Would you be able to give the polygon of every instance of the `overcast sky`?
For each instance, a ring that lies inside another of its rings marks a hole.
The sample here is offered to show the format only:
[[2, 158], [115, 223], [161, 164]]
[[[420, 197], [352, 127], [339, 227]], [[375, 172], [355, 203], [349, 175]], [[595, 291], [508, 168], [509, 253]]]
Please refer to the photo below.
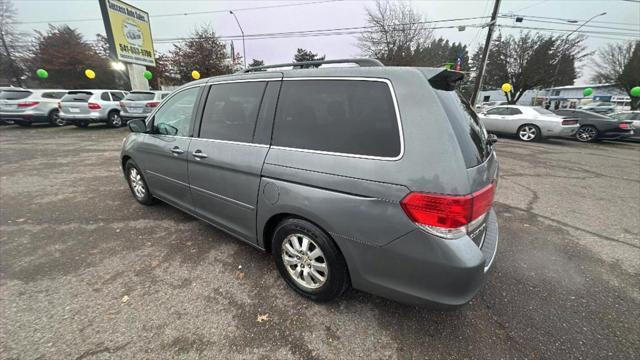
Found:
[[[236, 14], [246, 34], [251, 34], [366, 26], [366, 8], [374, 6], [371, 1], [344, 1], [322, 2], [315, 0], [285, 1], [248, 1], [128, 0], [129, 3], [150, 13], [154, 40], [187, 36], [198, 25], [210, 25], [220, 35], [239, 35], [239, 29], [232, 16], [227, 12], [160, 17], [156, 15], [190, 12], [236, 9], [278, 5], [282, 7], [252, 10], [237, 10]], [[567, 19], [585, 20], [599, 13], [606, 12], [581, 30], [613, 33], [622, 32], [640, 37], [640, 2], [633, 0], [503, 0], [499, 13]], [[101, 20], [78, 21], [86, 19], [101, 19], [98, 0], [59, 1], [13, 0], [18, 13], [17, 21], [25, 23], [19, 25], [22, 31], [46, 30], [48, 20], [57, 25], [65, 23], [77, 29], [89, 39], [94, 39], [97, 33], [106, 33]], [[290, 62], [297, 48], [304, 48], [326, 55], [328, 59], [358, 56], [359, 52], [355, 35], [252, 40], [246, 41], [246, 55], [249, 60], [253, 58], [262, 59], [268, 63]], [[493, 0], [471, 0], [463, 1], [449, 0], [445, 1], [409, 1], [415, 10], [430, 20], [490, 16]], [[486, 30], [468, 27], [464, 32], [453, 29], [434, 29], [434, 35], [470, 45], [473, 50], [485, 39]], [[633, 37], [608, 34], [591, 34], [585, 43], [591, 51], [617, 39]], [[562, 29], [575, 29], [578, 25], [556, 20], [559, 24], [535, 22], [531, 19], [526, 19], [520, 26]], [[586, 83], [590, 74], [589, 67], [585, 66], [578, 84]], [[445, 25], [478, 24], [484, 20], [470, 20], [447, 23]], [[164, 52], [171, 48], [170, 44], [155, 44], [156, 51]], [[517, 26], [513, 19], [502, 18], [497, 24]], [[242, 52], [242, 41], [234, 41], [236, 51]], [[502, 28], [503, 33], [516, 33], [521, 30]], [[283, 5], [305, 3], [305, 5], [287, 7]]]

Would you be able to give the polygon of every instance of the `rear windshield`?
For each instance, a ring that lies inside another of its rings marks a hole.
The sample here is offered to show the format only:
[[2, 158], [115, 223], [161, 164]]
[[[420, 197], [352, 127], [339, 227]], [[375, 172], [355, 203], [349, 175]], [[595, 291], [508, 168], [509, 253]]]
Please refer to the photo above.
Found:
[[89, 92], [70, 92], [61, 99], [62, 102], [88, 102], [88, 101], [93, 94]]
[[476, 113], [464, 97], [455, 91], [438, 90], [434, 89], [443, 107], [451, 124], [456, 137], [460, 146], [465, 162], [467, 168], [471, 168], [480, 165], [487, 159], [490, 154], [490, 149], [487, 144], [486, 133]]
[[126, 96], [124, 100], [133, 101], [146, 101], [153, 100], [155, 95], [156, 94], [149, 92], [137, 92], [133, 93], [130, 93]]
[[532, 109], [540, 114], [545, 115], [556, 115], [553, 112], [543, 108], [539, 107], [533, 107]]
[[0, 99], [7, 100], [19, 100], [24, 99], [28, 97], [33, 93], [29, 91], [21, 91], [7, 90], [3, 90], [0, 94]]

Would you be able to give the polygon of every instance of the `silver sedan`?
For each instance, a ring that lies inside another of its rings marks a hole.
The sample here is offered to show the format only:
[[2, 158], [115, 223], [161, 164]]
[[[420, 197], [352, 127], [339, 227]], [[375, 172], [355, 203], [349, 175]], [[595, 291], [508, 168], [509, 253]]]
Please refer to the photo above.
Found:
[[496, 133], [513, 134], [517, 135], [521, 140], [529, 142], [538, 140], [544, 137], [569, 137], [575, 134], [579, 127], [578, 119], [565, 119], [556, 115], [550, 111], [540, 107], [535, 107], [511, 105], [505, 105], [492, 108], [480, 114], [480, 118], [487, 131]]

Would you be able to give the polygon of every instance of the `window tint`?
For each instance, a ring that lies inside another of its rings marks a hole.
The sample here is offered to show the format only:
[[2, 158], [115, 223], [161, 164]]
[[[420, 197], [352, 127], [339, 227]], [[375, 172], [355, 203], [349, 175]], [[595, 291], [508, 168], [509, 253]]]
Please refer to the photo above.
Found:
[[45, 99], [60, 99], [67, 93], [65, 92], [45, 92], [43, 93], [42, 93], [41, 97]]
[[394, 157], [400, 155], [401, 147], [398, 123], [390, 90], [386, 83], [377, 81], [333, 80], [298, 80], [283, 82], [277, 110], [272, 143], [277, 146], [351, 154], [385, 157]]
[[[472, 108], [465, 98], [455, 91], [435, 90], [454, 132], [463, 155], [465, 162], [467, 168], [475, 167], [485, 161], [490, 154], [490, 149], [487, 143], [486, 132], [478, 118], [477, 114]], [[508, 110], [505, 108], [497, 108], [501, 110]]]
[[170, 93], [165, 93], [161, 94], [160, 100], [161, 99], [162, 99], [166, 98], [169, 94]]
[[113, 99], [113, 101], [119, 101], [124, 99], [125, 95], [121, 92], [110, 92], [111, 95]]
[[155, 95], [154, 93], [150, 92], [133, 92], [128, 94], [125, 98], [125, 100], [132, 101], [144, 101], [153, 100]]
[[21, 91], [7, 90], [3, 90], [0, 94], [0, 99], [7, 100], [19, 100], [24, 99], [28, 97], [32, 94], [30, 91]]
[[108, 92], [103, 92], [101, 95], [101, 100], [106, 101], [111, 101], [111, 99]]
[[266, 82], [248, 82], [244, 83], [234, 83], [213, 85], [210, 90], [204, 110], [200, 134], [200, 138], [242, 142], [252, 142], [258, 112], [266, 84]]
[[506, 115], [507, 113], [507, 112], [506, 108], [498, 107], [497, 108], [493, 108], [488, 110], [486, 113], [488, 115]]
[[522, 113], [523, 112], [516, 108], [508, 108], [508, 115], [521, 115]]
[[180, 136], [189, 136], [189, 130], [195, 108], [196, 103], [200, 89], [199, 87], [195, 87], [181, 91], [166, 101], [153, 118], [153, 132], [158, 134]]
[[68, 94], [64, 96], [61, 100], [63, 102], [86, 102], [90, 99], [93, 94], [90, 92], [69, 92]]

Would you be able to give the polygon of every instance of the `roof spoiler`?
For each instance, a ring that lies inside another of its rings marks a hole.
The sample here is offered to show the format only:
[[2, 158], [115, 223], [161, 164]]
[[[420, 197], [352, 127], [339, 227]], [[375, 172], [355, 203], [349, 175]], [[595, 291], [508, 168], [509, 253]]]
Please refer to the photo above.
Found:
[[291, 67], [294, 69], [300, 69], [314, 67], [327, 64], [347, 64], [351, 63], [356, 64], [361, 67], [379, 67], [384, 66], [379, 60], [366, 58], [356, 58], [354, 59], [346, 59], [324, 60], [309, 61], [288, 63], [253, 67], [241, 70], [237, 73], [246, 73], [264, 71], [275, 68], [287, 67]]
[[428, 80], [432, 87], [436, 89], [441, 90], [451, 91], [455, 89], [456, 84], [464, 79], [464, 73], [456, 71], [446, 69], [433, 76]]

